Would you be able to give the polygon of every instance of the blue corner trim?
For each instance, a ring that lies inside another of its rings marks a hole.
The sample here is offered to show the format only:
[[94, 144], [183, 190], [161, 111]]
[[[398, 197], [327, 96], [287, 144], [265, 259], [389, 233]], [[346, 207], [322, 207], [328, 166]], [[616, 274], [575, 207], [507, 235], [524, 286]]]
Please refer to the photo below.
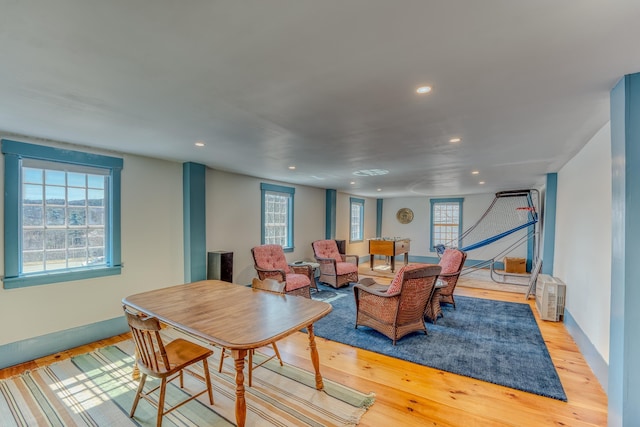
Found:
[[183, 219], [184, 249], [184, 278], [186, 283], [206, 279], [206, 192], [205, 188], [206, 168], [203, 164], [188, 162], [183, 164]]
[[325, 219], [325, 239], [335, 239], [336, 233], [336, 217], [337, 191], [333, 189], [326, 189], [326, 197], [325, 206], [326, 210]]
[[555, 240], [556, 220], [557, 198], [557, 173], [548, 173], [546, 182], [544, 215], [543, 224], [544, 228], [543, 233], [544, 234], [543, 255], [542, 273], [553, 276], [554, 266], [554, 256]]
[[376, 237], [380, 238], [381, 236], [382, 238], [382, 231], [383, 209], [383, 199], [376, 199], [376, 207], [377, 211], [376, 222]]

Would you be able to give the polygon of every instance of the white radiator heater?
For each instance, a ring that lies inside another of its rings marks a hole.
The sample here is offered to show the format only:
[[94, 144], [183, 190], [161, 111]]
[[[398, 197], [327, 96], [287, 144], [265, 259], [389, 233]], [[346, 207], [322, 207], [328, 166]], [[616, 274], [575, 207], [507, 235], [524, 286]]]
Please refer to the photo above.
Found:
[[566, 293], [566, 284], [561, 280], [546, 274], [541, 274], [537, 276], [535, 296], [536, 302], [536, 307], [539, 313], [541, 319], [551, 321], [559, 321], [563, 318]]

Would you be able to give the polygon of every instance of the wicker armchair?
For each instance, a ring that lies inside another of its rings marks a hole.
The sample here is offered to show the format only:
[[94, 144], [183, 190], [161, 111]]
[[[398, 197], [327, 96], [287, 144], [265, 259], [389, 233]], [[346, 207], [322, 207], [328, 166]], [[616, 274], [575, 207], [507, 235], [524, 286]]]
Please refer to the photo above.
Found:
[[447, 303], [452, 304], [455, 310], [455, 302], [453, 294], [467, 256], [467, 254], [459, 249], [447, 248], [441, 258], [439, 264], [443, 268], [438, 279], [446, 286], [438, 289], [440, 303]]
[[421, 331], [427, 332], [424, 319], [425, 310], [433, 295], [435, 282], [441, 270], [440, 266], [433, 264], [412, 264], [401, 268], [396, 274], [393, 280], [386, 290], [378, 285], [357, 284], [353, 287], [356, 305], [356, 328], [361, 325], [370, 327], [392, 339], [394, 345], [402, 337], [412, 332]]
[[269, 244], [258, 246], [251, 249], [252, 254], [254, 261], [254, 266], [260, 280], [273, 279], [279, 282], [285, 282], [285, 293], [289, 295], [295, 295], [310, 298], [310, 288], [312, 281], [315, 281], [312, 267], [308, 265], [303, 265], [289, 266], [286, 259], [282, 246]]
[[[346, 255], [340, 254], [335, 240], [319, 240], [312, 242], [315, 260], [320, 264], [320, 274], [319, 281], [327, 284], [335, 288], [347, 285], [351, 282], [358, 282], [358, 272], [359, 256], [355, 255]], [[347, 262], [350, 260], [355, 262]]]

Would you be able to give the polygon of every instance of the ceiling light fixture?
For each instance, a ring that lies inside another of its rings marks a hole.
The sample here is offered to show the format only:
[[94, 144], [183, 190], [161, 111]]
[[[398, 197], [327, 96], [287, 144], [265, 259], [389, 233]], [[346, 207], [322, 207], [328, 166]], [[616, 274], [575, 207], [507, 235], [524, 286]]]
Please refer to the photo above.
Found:
[[451, 143], [457, 143], [461, 141], [461, 138], [452, 138], [448, 141]]
[[351, 181], [350, 183], [351, 185], [355, 185], [356, 184], [355, 181]]
[[296, 168], [296, 166], [292, 166], [294, 165], [290, 166], [289, 165], [288, 169], [293, 170], [297, 169]]
[[419, 94], [423, 94], [431, 92], [432, 88], [429, 86], [424, 86], [420, 87], [415, 91]]
[[195, 144], [195, 146], [200, 147], [204, 147], [205, 145], [206, 144], [202, 141], [196, 141]]
[[480, 185], [484, 185], [485, 183], [485, 181], [480, 181], [479, 183]]
[[377, 189], [378, 193], [379, 192], [383, 190], [380, 188]]
[[473, 175], [478, 175], [479, 173], [479, 171], [475, 170], [471, 172]]

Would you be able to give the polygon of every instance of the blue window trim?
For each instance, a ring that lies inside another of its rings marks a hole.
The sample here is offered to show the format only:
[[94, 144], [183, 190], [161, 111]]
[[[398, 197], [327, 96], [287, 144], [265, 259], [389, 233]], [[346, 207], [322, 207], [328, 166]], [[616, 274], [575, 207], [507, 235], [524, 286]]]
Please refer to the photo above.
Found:
[[430, 199], [430, 247], [431, 251], [435, 251], [433, 239], [434, 233], [434, 225], [433, 221], [434, 215], [434, 208], [435, 204], [442, 203], [459, 203], [459, 214], [460, 212], [459, 224], [458, 237], [462, 234], [463, 227], [462, 222], [463, 213], [462, 208], [464, 198], [439, 198], [437, 199]]
[[[365, 200], [357, 198], [350, 197], [350, 205], [349, 228], [349, 233], [350, 243], [355, 243], [364, 241], [364, 208]], [[355, 240], [351, 240], [351, 220], [353, 212], [353, 208], [354, 204], [361, 205], [360, 216], [360, 225], [359, 234], [361, 238]]]
[[288, 239], [287, 244], [282, 248], [286, 252], [294, 252], [294, 202], [295, 188], [265, 183], [260, 183], [261, 195], [261, 244], [265, 244], [265, 195], [266, 191], [284, 193], [290, 195], [288, 209], [289, 212], [287, 229]]
[[[8, 289], [86, 279], [121, 274], [121, 172], [124, 160], [118, 158], [26, 143], [2, 139], [2, 152], [5, 157], [5, 168], [4, 235], [5, 267], [4, 288]], [[21, 162], [23, 158], [34, 159], [101, 168], [110, 170], [109, 206], [110, 211], [108, 228], [111, 232], [106, 237], [107, 259], [106, 266], [69, 269], [61, 271], [24, 275], [19, 274], [21, 257], [20, 248], [20, 206], [19, 193]]]

